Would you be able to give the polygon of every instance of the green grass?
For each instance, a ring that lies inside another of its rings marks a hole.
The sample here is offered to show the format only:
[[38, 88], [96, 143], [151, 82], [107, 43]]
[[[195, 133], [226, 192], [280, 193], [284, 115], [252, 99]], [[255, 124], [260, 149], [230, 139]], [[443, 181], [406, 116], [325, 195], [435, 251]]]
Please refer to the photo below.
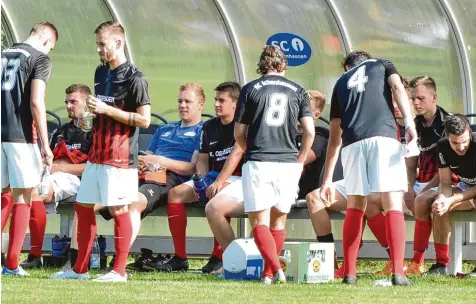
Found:
[[[401, 303], [405, 302], [418, 303], [474, 303], [476, 294], [476, 279], [467, 278], [463, 279], [448, 277], [411, 277], [414, 286], [405, 288], [399, 287], [373, 287], [375, 280], [383, 278], [364, 274], [360, 275], [358, 286], [346, 286], [337, 281], [332, 283], [315, 285], [290, 283], [282, 285], [265, 286], [258, 282], [225, 281], [212, 276], [193, 273], [177, 273], [173, 274], [155, 273], [133, 273], [128, 283], [108, 284], [94, 283], [90, 281], [52, 281], [47, 278], [56, 270], [52, 269], [32, 270], [29, 278], [2, 277], [2, 303], [154, 303], [172, 302], [179, 303], [305, 303], [309, 302], [318, 303]], [[359, 271], [363, 273], [371, 273], [382, 268], [385, 262], [366, 261], [359, 264]], [[191, 268], [198, 269], [204, 264], [203, 260], [191, 262]], [[464, 270], [469, 271], [474, 265], [464, 264]]]

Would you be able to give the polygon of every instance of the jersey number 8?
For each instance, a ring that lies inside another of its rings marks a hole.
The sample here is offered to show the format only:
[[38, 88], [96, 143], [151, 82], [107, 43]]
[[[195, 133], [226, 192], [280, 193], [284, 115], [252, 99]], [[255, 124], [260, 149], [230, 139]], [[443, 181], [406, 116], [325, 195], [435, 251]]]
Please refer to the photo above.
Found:
[[17, 58], [8, 60], [7, 58], [2, 58], [1, 65], [2, 63], [2, 72], [1, 85], [1, 89], [5, 91], [10, 91], [15, 87], [17, 75], [17, 71], [20, 66], [20, 59]]
[[277, 127], [283, 125], [286, 115], [288, 100], [288, 96], [283, 93], [275, 93], [270, 96], [269, 102], [269, 106], [266, 112], [265, 117], [265, 123], [269, 126]]
[[349, 89], [356, 88], [357, 92], [361, 92], [365, 91], [365, 85], [368, 81], [368, 77], [365, 73], [366, 67], [364, 64], [363, 66], [359, 67], [349, 79], [347, 84], [348, 88]]

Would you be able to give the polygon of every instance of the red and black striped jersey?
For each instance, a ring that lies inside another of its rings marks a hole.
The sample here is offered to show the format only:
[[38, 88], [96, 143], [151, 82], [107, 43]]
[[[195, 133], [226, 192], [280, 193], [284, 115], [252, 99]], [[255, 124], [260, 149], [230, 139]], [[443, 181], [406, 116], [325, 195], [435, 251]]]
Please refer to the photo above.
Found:
[[[93, 143], [89, 153], [89, 162], [99, 164], [105, 164], [121, 168], [137, 167], [138, 139], [139, 128], [124, 124], [104, 114], [99, 114], [94, 120], [92, 132], [93, 132]], [[100, 65], [96, 70], [94, 80], [95, 94], [98, 99], [106, 103], [123, 111], [130, 112], [136, 112], [138, 107], [151, 104], [148, 93], [148, 83], [143, 73], [136, 68], [131, 62], [127, 61], [111, 71], [108, 65]]]
[[88, 159], [88, 155], [92, 142], [92, 136], [91, 132], [86, 132], [77, 126], [75, 124], [73, 120], [68, 123], [64, 124], [58, 129], [54, 131], [50, 140], [50, 146], [54, 156], [54, 160], [68, 158], [73, 164], [85, 163]]

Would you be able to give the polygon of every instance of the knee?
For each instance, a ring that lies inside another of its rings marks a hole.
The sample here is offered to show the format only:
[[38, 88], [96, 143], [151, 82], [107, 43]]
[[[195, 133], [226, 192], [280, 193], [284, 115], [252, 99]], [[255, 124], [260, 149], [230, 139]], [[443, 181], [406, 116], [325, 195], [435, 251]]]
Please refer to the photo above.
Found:
[[178, 191], [177, 187], [173, 188], [168, 191], [168, 203], [175, 203], [180, 202], [182, 201], [180, 193], [180, 191]]
[[429, 199], [419, 195], [415, 198], [414, 205], [414, 215], [416, 219], [421, 220], [427, 220], [429, 215], [430, 215], [430, 211], [432, 200]]
[[318, 189], [311, 192], [306, 195], [306, 201], [308, 208], [310, 211], [311, 212], [317, 212], [321, 210], [326, 208], [326, 207], [319, 197], [319, 189]]
[[216, 218], [220, 216], [224, 216], [221, 211], [220, 209], [214, 201], [212, 199], [205, 207], [205, 214], [208, 220]]
[[123, 205], [119, 206], [110, 206], [108, 207], [110, 214], [114, 217], [127, 212], [129, 211], [128, 205]]

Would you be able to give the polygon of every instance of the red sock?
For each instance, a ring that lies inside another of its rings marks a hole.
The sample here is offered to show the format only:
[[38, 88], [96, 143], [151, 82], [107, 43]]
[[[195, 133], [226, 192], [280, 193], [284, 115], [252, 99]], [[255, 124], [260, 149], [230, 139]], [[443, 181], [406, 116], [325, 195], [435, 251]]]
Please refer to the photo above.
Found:
[[[278, 259], [284, 245], [285, 237], [285, 230], [280, 230], [270, 229], [270, 231], [275, 241], [276, 246], [276, 250], [278, 257]], [[273, 273], [271, 269], [266, 262], [265, 264], [262, 276], [263, 278], [266, 277], [272, 278], [273, 277]]]
[[96, 221], [96, 217], [93, 208], [84, 207], [77, 203], [75, 203], [75, 210], [77, 215], [78, 223], [77, 231], [78, 247], [78, 253], [75, 265], [74, 265], [73, 269], [77, 274], [86, 273], [88, 270], [89, 260], [92, 248], [96, 234], [97, 230]]
[[114, 217], [115, 227], [114, 231], [114, 235], [116, 258], [113, 268], [114, 272], [115, 271], [125, 277], [125, 272], [127, 260], [130, 248], [132, 236], [132, 224], [129, 212], [125, 212]]
[[1, 196], [1, 230], [3, 234], [3, 232], [6, 224], [10, 215], [13, 205], [13, 198], [11, 193], [7, 192], [8, 193], [2, 193]]
[[[220, 260], [222, 260], [223, 253], [223, 249], [216, 239], [217, 238], [214, 238], [214, 242], [213, 249], [211, 255], [216, 257]], [[227, 217], [226, 218], [229, 224], [231, 219], [232, 218]]]
[[257, 225], [253, 230], [254, 240], [263, 258], [266, 265], [270, 268], [273, 275], [281, 268], [278, 256], [277, 251], [276, 243], [268, 227], [263, 225]]
[[386, 236], [386, 218], [384, 214], [383, 213], [379, 213], [375, 216], [370, 218], [367, 218], [367, 224], [369, 228], [376, 238], [379, 243], [382, 247], [387, 248], [388, 244]]
[[15, 203], [12, 208], [12, 215], [9, 233], [9, 245], [6, 258], [5, 265], [8, 269], [13, 270], [17, 269], [19, 264], [19, 258], [26, 234], [27, 232], [30, 215], [30, 206], [26, 204], [21, 204]]
[[403, 212], [399, 211], [392, 210], [387, 212], [386, 216], [387, 220], [386, 230], [387, 232], [387, 238], [389, 245], [391, 253], [392, 264], [393, 274], [404, 276], [404, 271], [403, 267], [405, 250], [405, 241], [406, 237], [405, 232], [405, 225], [404, 216]]
[[413, 247], [414, 251], [414, 255], [412, 261], [419, 263], [417, 264], [421, 264], [424, 262], [424, 258], [425, 252], [428, 247], [431, 234], [432, 230], [432, 223], [430, 220], [429, 222], [417, 220], [415, 221], [414, 238], [414, 243]]
[[449, 252], [449, 245], [447, 244], [436, 243], [435, 241], [434, 245], [436, 253], [436, 262], [446, 266], [448, 265], [450, 261]]
[[182, 259], [187, 259], [186, 250], [186, 235], [187, 219], [186, 212], [184, 204], [180, 203], [167, 203], [167, 211], [169, 227], [173, 241], [175, 251], [175, 255]]
[[30, 230], [30, 240], [31, 248], [29, 253], [34, 256], [40, 258], [42, 254], [42, 249], [45, 233], [47, 216], [46, 215], [46, 209], [43, 201], [33, 201], [31, 206], [29, 226]]
[[343, 228], [343, 240], [344, 262], [344, 274], [356, 277], [357, 271], [356, 263], [357, 259], [358, 251], [361, 241], [364, 212], [360, 210], [352, 208], [348, 208], [345, 218]]

